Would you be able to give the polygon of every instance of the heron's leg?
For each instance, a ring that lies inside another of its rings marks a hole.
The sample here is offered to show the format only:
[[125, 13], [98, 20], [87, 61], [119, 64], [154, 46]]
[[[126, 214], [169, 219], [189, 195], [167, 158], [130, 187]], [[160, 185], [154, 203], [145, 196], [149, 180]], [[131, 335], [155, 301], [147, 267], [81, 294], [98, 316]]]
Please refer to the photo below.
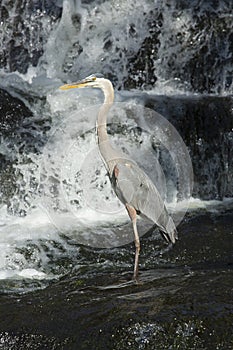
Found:
[[134, 236], [135, 240], [135, 249], [136, 247], [135, 255], [134, 272], [133, 277], [136, 281], [137, 280], [138, 274], [139, 256], [140, 250], [140, 242], [138, 233], [137, 228], [136, 222], [137, 218], [137, 214], [135, 209], [127, 203], [125, 205], [131, 220], [133, 225]]

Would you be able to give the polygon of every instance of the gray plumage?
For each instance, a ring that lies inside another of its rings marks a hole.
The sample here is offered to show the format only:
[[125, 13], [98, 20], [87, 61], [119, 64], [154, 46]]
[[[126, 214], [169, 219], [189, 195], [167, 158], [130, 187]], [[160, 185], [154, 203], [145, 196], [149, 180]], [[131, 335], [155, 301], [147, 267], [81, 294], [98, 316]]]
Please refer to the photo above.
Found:
[[129, 160], [122, 160], [122, 159], [116, 163], [111, 179], [113, 187], [118, 197], [123, 204], [128, 203], [135, 208], [137, 214], [154, 222], [158, 227], [162, 235], [166, 241], [174, 243], [177, 238], [177, 233], [175, 225], [168, 213], [164, 203], [157, 189], [151, 180], [137, 164]]
[[103, 105], [99, 109], [97, 121], [97, 131], [99, 148], [102, 158], [107, 170], [113, 187], [117, 196], [125, 206], [132, 221], [136, 247], [134, 269], [134, 279], [137, 280], [138, 274], [139, 255], [140, 249], [140, 242], [136, 223], [138, 214], [149, 219], [157, 225], [163, 237], [166, 241], [174, 243], [177, 238], [177, 233], [175, 225], [168, 213], [164, 203], [157, 189], [151, 180], [137, 164], [121, 152], [113, 148], [109, 140], [106, 127], [106, 122], [108, 113], [114, 101], [114, 92], [112, 84], [109, 80], [93, 75], [92, 75], [77, 83], [63, 85], [61, 89], [79, 88], [88, 87], [100, 88], [103, 92], [105, 97]]

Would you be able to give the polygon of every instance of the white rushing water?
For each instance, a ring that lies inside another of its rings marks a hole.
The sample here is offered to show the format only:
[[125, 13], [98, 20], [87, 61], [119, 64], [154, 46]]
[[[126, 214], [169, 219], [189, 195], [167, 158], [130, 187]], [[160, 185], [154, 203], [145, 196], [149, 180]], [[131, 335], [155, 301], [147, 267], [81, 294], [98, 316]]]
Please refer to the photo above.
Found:
[[[153, 67], [157, 82], [149, 92], [164, 94], [192, 93], [189, 82], [180, 80], [179, 74], [169, 76], [170, 58], [175, 55], [181, 57], [180, 64], [184, 67], [186, 62], [195, 52], [195, 39], [202, 44], [203, 35], [190, 41], [194, 27], [192, 13], [188, 10], [174, 14], [177, 10], [161, 1], [113, 1], [82, 3], [78, 1], [63, 0], [62, 18], [53, 24], [43, 12], [37, 11], [32, 19], [41, 24], [43, 40], [42, 48], [43, 52], [36, 66], [30, 64], [26, 73], [12, 72], [5, 68], [1, 70], [1, 87], [6, 89], [14, 96], [19, 96], [34, 113], [34, 121], [49, 119], [49, 130], [43, 130], [44, 141], [42, 147], [38, 140], [37, 152], [30, 151], [22, 154], [18, 145], [11, 146], [2, 136], [1, 145], [1, 152], [4, 156], [14, 160], [14, 168], [17, 176], [16, 189], [8, 204], [1, 207], [0, 226], [0, 279], [49, 279], [67, 273], [70, 268], [55, 267], [60, 257], [78, 256], [77, 247], [69, 242], [73, 239], [78, 243], [99, 247], [111, 247], [125, 244], [134, 240], [131, 235], [122, 235], [122, 227], [129, 221], [125, 210], [114, 194], [99, 155], [96, 144], [95, 125], [96, 115], [103, 96], [97, 91], [89, 90], [62, 92], [57, 89], [63, 80], [73, 80], [98, 71], [106, 74], [113, 79], [116, 89], [127, 79], [130, 69], [130, 61], [139, 51], [148, 35], [151, 27], [151, 16], [153, 12], [158, 25], [160, 45], [156, 45], [159, 53], [153, 57]], [[192, 193], [192, 170], [188, 152], [176, 130], [161, 116], [143, 107], [143, 98], [134, 93], [121, 92], [116, 94], [116, 102], [111, 113], [111, 138], [114, 145], [138, 162], [157, 185], [175, 220], [178, 224], [184, 215]], [[223, 93], [229, 93], [230, 85], [226, 83], [229, 68], [226, 64], [221, 84]], [[178, 34], [192, 48], [186, 53], [181, 43], [178, 47], [173, 44]], [[192, 207], [208, 207], [209, 204], [192, 199]], [[139, 80], [144, 73], [140, 71], [134, 80]], [[35, 38], [35, 29], [31, 28], [31, 38]], [[24, 21], [30, 21], [28, 11]], [[216, 91], [221, 90], [217, 80]], [[16, 10], [11, 9], [13, 19]], [[162, 156], [164, 166], [159, 165]], [[5, 44], [8, 39], [4, 31]], [[162, 11], [163, 19], [158, 15]], [[34, 136], [39, 137], [35, 130]]]

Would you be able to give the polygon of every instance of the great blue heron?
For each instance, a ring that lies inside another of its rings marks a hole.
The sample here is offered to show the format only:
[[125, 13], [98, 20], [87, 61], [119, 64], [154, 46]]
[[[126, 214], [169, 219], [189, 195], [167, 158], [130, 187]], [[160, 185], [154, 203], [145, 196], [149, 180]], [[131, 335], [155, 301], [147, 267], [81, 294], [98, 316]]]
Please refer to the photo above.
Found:
[[156, 187], [150, 179], [138, 165], [124, 154], [114, 149], [109, 140], [106, 127], [107, 115], [114, 101], [114, 92], [112, 84], [109, 80], [96, 75], [92, 75], [76, 83], [68, 84], [61, 86], [60, 89], [65, 90], [75, 88], [80, 88], [89, 87], [100, 88], [104, 94], [104, 102], [100, 108], [98, 113], [97, 124], [97, 132], [99, 149], [106, 167], [113, 188], [117, 196], [125, 206], [132, 221], [136, 248], [135, 255], [134, 272], [133, 277], [137, 281], [138, 273], [139, 256], [140, 248], [140, 242], [137, 227], [137, 215], [143, 216], [154, 222], [158, 227], [163, 237], [166, 241], [174, 243], [177, 238], [177, 233], [175, 225], [168, 213], [164, 203]]

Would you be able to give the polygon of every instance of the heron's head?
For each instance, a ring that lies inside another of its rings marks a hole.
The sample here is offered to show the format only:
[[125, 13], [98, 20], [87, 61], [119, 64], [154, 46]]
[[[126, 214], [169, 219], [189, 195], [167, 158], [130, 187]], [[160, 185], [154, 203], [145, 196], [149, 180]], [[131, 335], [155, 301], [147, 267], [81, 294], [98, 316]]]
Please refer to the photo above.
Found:
[[77, 82], [69, 84], [62, 85], [60, 88], [62, 90], [66, 90], [74, 88], [81, 88], [88, 87], [101, 88], [102, 86], [101, 82], [104, 80], [103, 75], [102, 77], [99, 73], [98, 75], [93, 74]]

